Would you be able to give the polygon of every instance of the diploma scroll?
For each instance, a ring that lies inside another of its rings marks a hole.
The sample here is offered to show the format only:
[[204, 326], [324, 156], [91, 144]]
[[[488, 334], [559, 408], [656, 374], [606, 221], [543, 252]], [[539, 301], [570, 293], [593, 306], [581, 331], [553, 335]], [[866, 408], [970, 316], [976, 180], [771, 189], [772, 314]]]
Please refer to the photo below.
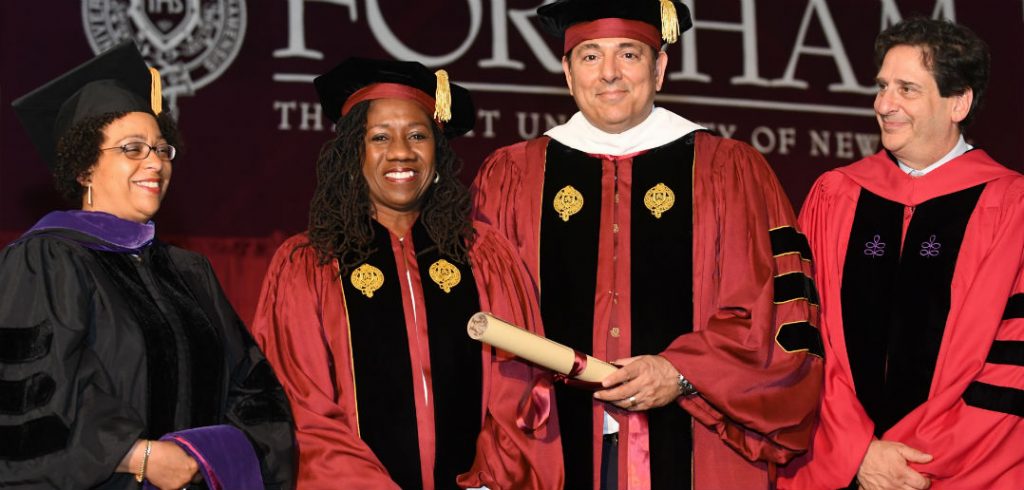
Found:
[[470, 337], [513, 354], [521, 358], [571, 378], [599, 387], [601, 381], [609, 374], [617, 370], [616, 366], [577, 351], [567, 346], [534, 334], [503, 321], [487, 313], [479, 312], [470, 317], [467, 328]]

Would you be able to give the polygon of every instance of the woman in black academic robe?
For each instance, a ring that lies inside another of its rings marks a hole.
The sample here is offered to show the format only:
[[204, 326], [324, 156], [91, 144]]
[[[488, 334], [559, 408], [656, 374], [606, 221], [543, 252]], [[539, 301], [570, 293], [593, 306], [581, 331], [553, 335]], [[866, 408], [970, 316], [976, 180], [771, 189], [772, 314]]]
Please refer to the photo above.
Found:
[[[211, 487], [234, 488], [291, 488], [294, 484], [295, 455], [290, 411], [281, 386], [223, 293], [207, 258], [155, 240], [152, 220], [170, 182], [176, 132], [170, 118], [160, 114], [159, 94], [150, 96], [150, 74], [134, 46], [125, 43], [15, 102], [15, 109], [54, 174], [58, 190], [82, 206], [80, 210], [51, 212], [19, 239], [0, 252], [0, 488], [137, 488], [141, 480], [160, 488], [179, 488], [205, 478]], [[155, 441], [170, 433], [198, 427], [205, 428], [172, 436], [173, 440]]]

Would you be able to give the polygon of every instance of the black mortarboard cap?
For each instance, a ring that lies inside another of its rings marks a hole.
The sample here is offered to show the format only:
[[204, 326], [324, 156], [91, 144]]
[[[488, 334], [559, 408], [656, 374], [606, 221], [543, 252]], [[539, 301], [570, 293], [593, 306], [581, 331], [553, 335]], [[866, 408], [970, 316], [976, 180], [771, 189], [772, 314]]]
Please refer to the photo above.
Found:
[[[553, 36], [565, 39], [567, 30], [574, 25], [606, 19], [621, 19], [629, 21], [639, 21], [654, 27], [657, 33], [653, 36], [646, 36], [640, 40], [653, 45], [662, 43], [653, 41], [659, 39], [667, 43], [675, 42], [677, 37], [692, 27], [692, 22], [688, 8], [678, 0], [560, 0], [553, 3], [540, 6], [537, 10], [543, 29]], [[566, 42], [565, 53], [578, 43]], [[624, 34], [619, 36], [601, 35], [595, 37], [632, 37]]]
[[360, 101], [382, 98], [402, 98], [412, 100], [423, 106], [430, 116], [443, 125], [444, 134], [450, 139], [464, 134], [472, 129], [476, 120], [475, 110], [469, 91], [455, 84], [449, 83], [447, 73], [442, 69], [434, 73], [418, 62], [372, 59], [352, 57], [346, 60], [328, 72], [315, 78], [314, 82], [324, 113], [335, 123], [353, 106]]
[[[103, 53], [14, 101], [11, 105], [37, 150], [51, 169], [55, 163], [57, 143], [62, 135], [75, 124], [87, 118], [107, 113], [130, 112], [146, 112], [154, 114], [160, 111], [159, 81], [154, 86], [152, 74], [136, 47], [129, 41]], [[150, 103], [154, 96], [157, 100], [156, 104]]]

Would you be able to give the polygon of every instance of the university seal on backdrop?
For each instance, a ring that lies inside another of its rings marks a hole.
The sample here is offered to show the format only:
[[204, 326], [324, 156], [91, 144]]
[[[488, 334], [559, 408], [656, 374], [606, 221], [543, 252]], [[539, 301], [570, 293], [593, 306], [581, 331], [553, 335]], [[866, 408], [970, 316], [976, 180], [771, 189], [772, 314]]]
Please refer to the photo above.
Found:
[[176, 110], [176, 100], [178, 95], [191, 95], [220, 76], [237, 56], [244, 38], [246, 23], [246, 0], [82, 0], [82, 12], [85, 31], [92, 50], [98, 54], [126, 40], [133, 40], [149, 64], [160, 71], [165, 95], [169, 100], [172, 110]]

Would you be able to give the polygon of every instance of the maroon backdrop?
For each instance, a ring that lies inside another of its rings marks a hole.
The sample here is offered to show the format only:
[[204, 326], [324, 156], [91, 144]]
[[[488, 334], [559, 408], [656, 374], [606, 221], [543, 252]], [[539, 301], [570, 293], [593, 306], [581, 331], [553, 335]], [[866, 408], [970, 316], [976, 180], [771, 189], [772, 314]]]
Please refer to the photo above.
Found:
[[[284, 237], [304, 229], [317, 151], [331, 134], [330, 124], [320, 113], [310, 78], [351, 55], [404, 58], [447, 69], [453, 80], [472, 89], [478, 110], [477, 131], [454, 144], [466, 163], [467, 180], [490, 150], [538, 134], [575, 112], [556, 57], [560, 44], [540, 34], [533, 12], [540, 1], [498, 0], [393, 1], [363, 0], [69, 0], [59, 1], [0, 1], [0, 243], [7, 243], [49, 210], [64, 207], [52, 189], [50, 178], [9, 107], [11, 101], [122, 38], [133, 38], [165, 76], [165, 89], [173, 98], [188, 149], [176, 163], [173, 186], [157, 219], [161, 235], [210, 256], [232, 300], [246, 319], [250, 317], [269, 254]], [[992, 81], [986, 104], [967, 138], [1007, 165], [1020, 169], [1024, 155], [1024, 0], [689, 0], [697, 27], [669, 49], [669, 76], [657, 103], [730, 136], [753, 143], [773, 164], [795, 205], [799, 205], [817, 174], [878, 150], [877, 128], [871, 110], [874, 73], [871, 43], [881, 28], [904, 16], [918, 15], [950, 17], [977, 30], [993, 50]]]

